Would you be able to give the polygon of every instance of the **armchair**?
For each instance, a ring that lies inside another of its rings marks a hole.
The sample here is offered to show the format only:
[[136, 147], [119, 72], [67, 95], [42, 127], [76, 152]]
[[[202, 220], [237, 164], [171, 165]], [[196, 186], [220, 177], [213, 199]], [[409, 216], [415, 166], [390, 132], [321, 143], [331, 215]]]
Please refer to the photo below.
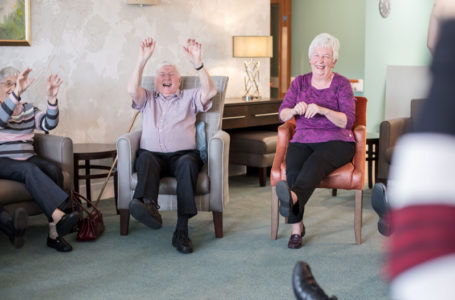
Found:
[[[64, 190], [69, 194], [73, 186], [73, 144], [71, 138], [37, 133], [34, 137], [34, 145], [36, 153], [40, 156], [58, 165], [62, 170], [64, 181]], [[41, 209], [39, 207], [33, 200], [29, 193], [26, 190], [24, 184], [16, 181], [0, 179], [0, 202], [9, 213], [12, 213], [16, 208], [21, 207], [25, 209], [29, 215], [36, 215], [42, 213]]]
[[[212, 99], [213, 105], [209, 112], [199, 113], [197, 117], [197, 122], [204, 121], [206, 126], [206, 136], [208, 148], [208, 163], [203, 166], [198, 178], [195, 201], [199, 211], [212, 211], [215, 231], [215, 236], [220, 239], [223, 235], [222, 214], [225, 206], [229, 201], [228, 178], [229, 139], [229, 135], [221, 129], [225, 95], [228, 77], [214, 75], [213, 79], [217, 89], [217, 95]], [[129, 203], [132, 199], [137, 182], [137, 175], [134, 169], [134, 160], [139, 146], [141, 131], [137, 131], [121, 136], [117, 141], [118, 163], [118, 207], [120, 215], [120, 235], [127, 235], [129, 224]], [[172, 177], [161, 178], [158, 201], [161, 210], [177, 210], [176, 187], [176, 179]], [[181, 89], [195, 88], [200, 86], [198, 77], [192, 76], [182, 76]], [[154, 89], [153, 77], [143, 77], [142, 86], [150, 91]]]
[[[355, 204], [354, 221], [355, 239], [357, 244], [361, 243], [362, 205], [363, 190], [365, 179], [366, 133], [366, 111], [367, 99], [364, 97], [357, 97], [356, 112], [356, 119], [353, 128], [356, 144], [356, 151], [352, 161], [335, 170], [322, 180], [318, 187], [322, 188], [341, 189], [355, 190]], [[279, 224], [278, 199], [276, 193], [276, 184], [281, 180], [286, 180], [286, 152], [290, 141], [295, 131], [295, 123], [293, 118], [292, 120], [280, 125], [278, 129], [278, 137], [276, 153], [271, 172], [272, 199], [271, 218], [271, 240], [277, 239], [277, 235]]]
[[401, 135], [402, 135], [408, 130], [412, 129], [414, 120], [415, 120], [423, 104], [425, 99], [411, 99], [410, 117], [402, 118], [397, 118], [395, 119], [382, 121], [380, 125], [378, 159], [378, 176], [377, 180], [383, 183], [387, 182], [393, 151], [396, 143]]

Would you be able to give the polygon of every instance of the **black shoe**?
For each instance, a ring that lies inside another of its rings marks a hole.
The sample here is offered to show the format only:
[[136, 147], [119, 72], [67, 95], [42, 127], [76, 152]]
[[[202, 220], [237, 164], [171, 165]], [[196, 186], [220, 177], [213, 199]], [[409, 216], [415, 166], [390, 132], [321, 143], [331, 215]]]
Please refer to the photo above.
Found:
[[24, 240], [25, 230], [27, 226], [28, 219], [28, 215], [24, 208], [19, 208], [17, 209], [16, 209], [13, 215], [12, 221], [13, 229], [13, 233], [10, 237], [10, 240], [12, 244], [13, 244], [15, 248], [21, 248], [24, 244]]
[[292, 280], [293, 286], [293, 290], [297, 300], [337, 300], [337, 297], [334, 296], [330, 297], [325, 293], [317, 283], [311, 271], [310, 266], [306, 262], [300, 261], [294, 267]]
[[386, 186], [382, 183], [376, 183], [373, 187], [372, 195], [371, 200], [372, 206], [375, 211], [379, 217], [378, 226], [378, 230], [381, 234], [385, 236], [389, 236], [392, 234], [392, 230], [390, 222], [386, 218], [387, 213], [391, 210], [390, 205], [388, 201], [386, 190]]
[[162, 227], [162, 218], [158, 211], [159, 207], [157, 203], [144, 203], [137, 199], [133, 199], [128, 206], [132, 216], [140, 222], [152, 229], [158, 229]]
[[55, 239], [51, 239], [48, 235], [47, 242], [47, 246], [51, 248], [53, 248], [60, 252], [67, 252], [72, 251], [73, 248], [72, 247], [63, 237], [59, 236]]
[[291, 192], [286, 182], [284, 181], [279, 181], [276, 186], [276, 192], [279, 202], [279, 210], [280, 214], [284, 217], [289, 217], [289, 214], [292, 209], [293, 205], [292, 197]]
[[59, 237], [62, 237], [66, 235], [72, 231], [73, 226], [77, 224], [80, 218], [79, 213], [80, 212], [75, 211], [68, 214], [65, 214], [56, 225], [56, 229]]
[[191, 253], [193, 252], [193, 248], [192, 243], [188, 236], [188, 231], [184, 230], [176, 230], [173, 235], [172, 244], [179, 252], [187, 254], [187, 253]]

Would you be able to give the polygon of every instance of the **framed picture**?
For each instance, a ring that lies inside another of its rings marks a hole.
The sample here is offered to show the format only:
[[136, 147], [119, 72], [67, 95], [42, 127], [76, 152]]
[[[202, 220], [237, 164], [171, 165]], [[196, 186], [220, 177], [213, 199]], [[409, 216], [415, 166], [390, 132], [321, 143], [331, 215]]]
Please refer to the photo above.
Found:
[[30, 0], [0, 0], [0, 46], [31, 46], [30, 13]]

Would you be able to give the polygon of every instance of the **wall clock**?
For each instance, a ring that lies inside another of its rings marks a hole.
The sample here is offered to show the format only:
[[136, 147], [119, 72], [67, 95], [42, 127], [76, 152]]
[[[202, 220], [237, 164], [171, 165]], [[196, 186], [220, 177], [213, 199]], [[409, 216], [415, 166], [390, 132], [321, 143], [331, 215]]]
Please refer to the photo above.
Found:
[[391, 8], [390, 1], [391, 0], [380, 0], [379, 3], [379, 11], [381, 15], [383, 18], [387, 18], [390, 13]]

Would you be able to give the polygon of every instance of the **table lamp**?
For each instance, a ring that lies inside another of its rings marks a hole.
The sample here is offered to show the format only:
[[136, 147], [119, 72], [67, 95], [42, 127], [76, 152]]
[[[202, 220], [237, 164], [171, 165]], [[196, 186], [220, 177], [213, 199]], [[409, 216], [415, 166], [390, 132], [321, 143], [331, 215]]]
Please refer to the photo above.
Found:
[[245, 92], [242, 98], [248, 101], [261, 98], [259, 90], [259, 72], [260, 62], [257, 60], [253, 60], [253, 58], [269, 58], [273, 56], [273, 36], [233, 36], [233, 57], [244, 58], [249, 58], [249, 60], [245, 60], [244, 63], [245, 72], [244, 77]]

